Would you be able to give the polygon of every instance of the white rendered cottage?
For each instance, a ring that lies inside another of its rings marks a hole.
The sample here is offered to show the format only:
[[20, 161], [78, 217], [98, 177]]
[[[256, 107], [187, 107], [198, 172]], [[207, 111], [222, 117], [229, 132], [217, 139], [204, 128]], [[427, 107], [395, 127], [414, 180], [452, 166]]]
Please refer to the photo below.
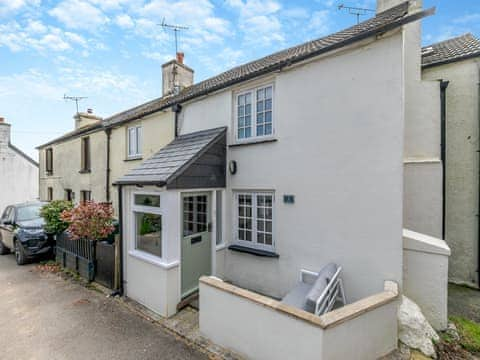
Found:
[[4, 210], [6, 206], [14, 204], [38, 199], [38, 163], [12, 144], [11, 141], [11, 125], [5, 122], [4, 118], [0, 117], [0, 203], [0, 214]]
[[[187, 88], [178, 94], [160, 99], [156, 111], [178, 104], [177, 121], [178, 139], [116, 182], [122, 187], [123, 208], [124, 274], [126, 294], [164, 315], [171, 315], [180, 299], [192, 289], [182, 282], [184, 269], [201, 268], [196, 276], [206, 273], [216, 274], [244, 287], [279, 298], [293, 286], [302, 267], [317, 269], [331, 260], [342, 265], [344, 281], [351, 302], [382, 289], [384, 280], [402, 281], [402, 166], [404, 119], [405, 68], [404, 25], [425, 16], [424, 12], [408, 13], [408, 3], [403, 3], [379, 14], [374, 18], [344, 31], [289, 49], [241, 66]], [[194, 235], [207, 236], [208, 256], [198, 257], [187, 252], [182, 244]], [[144, 221], [150, 221], [157, 237], [156, 249], [138, 249], [147, 228], [141, 229]], [[143, 117], [142, 110], [152, 112], [152, 102], [129, 111], [129, 116]], [[134, 220], [145, 213], [158, 215], [149, 220]], [[204, 155], [214, 144], [217, 153]], [[206, 132], [210, 137], [196, 143]], [[218, 166], [218, 172], [211, 172], [210, 166]]]
[[[212, 274], [233, 284], [225, 292], [247, 295], [247, 290], [236, 290], [235, 285], [272, 298], [266, 301], [259, 295], [252, 296], [248, 306], [230, 311], [225, 295], [214, 295], [214, 285], [200, 292], [200, 329], [214, 340], [247, 355], [256, 350], [256, 358], [353, 358], [374, 358], [396, 348], [396, 298], [402, 287], [403, 167], [406, 84], [410, 75], [406, 63], [409, 56], [420, 56], [420, 45], [412, 47], [406, 27], [432, 12], [421, 10], [416, 2], [380, 1], [382, 11], [376, 17], [338, 33], [291, 48], [241, 66], [186, 88], [178, 93], [137, 107], [107, 120], [111, 122], [144, 117], [164, 109], [174, 108], [177, 138], [138, 167], [117, 180], [121, 207], [123, 250], [123, 281], [125, 294], [164, 316], [175, 314], [179, 303], [197, 289], [199, 277]], [[301, 269], [318, 270], [331, 261], [343, 267], [342, 276], [349, 303], [368, 305], [379, 312], [369, 313], [361, 320], [345, 321], [366, 312], [346, 307], [344, 313], [326, 319], [301, 311], [297, 312], [275, 302], [295, 286]], [[318, 327], [318, 333], [280, 320], [286, 327], [278, 328], [267, 318], [276, 311], [290, 312], [290, 317], [297, 317]], [[271, 307], [273, 312], [259, 315], [252, 321], [242, 321], [243, 311], [257, 301], [263, 304], [261, 312]], [[320, 356], [299, 352], [302, 342], [318, 339]], [[262, 350], [270, 342], [257, 336], [271, 324], [276, 343], [263, 355]], [[352, 338], [365, 349], [357, 353], [354, 345], [345, 346], [343, 331], [353, 331], [360, 337]], [[294, 345], [287, 331], [297, 331]], [[369, 339], [361, 338], [362, 330], [368, 324], [371, 330], [362, 334]], [[235, 331], [226, 330], [235, 321]]]

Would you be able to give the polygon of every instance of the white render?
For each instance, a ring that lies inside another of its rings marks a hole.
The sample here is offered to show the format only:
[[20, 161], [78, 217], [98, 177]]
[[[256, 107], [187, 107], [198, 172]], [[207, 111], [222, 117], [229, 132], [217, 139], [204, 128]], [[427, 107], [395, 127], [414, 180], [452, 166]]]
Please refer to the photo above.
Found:
[[478, 218], [479, 208], [478, 195], [479, 173], [478, 150], [480, 107], [479, 85], [480, 81], [480, 58], [475, 58], [427, 68], [422, 73], [424, 79], [442, 79], [450, 82], [446, 91], [446, 213], [445, 225], [446, 240], [452, 251], [450, 259], [449, 276], [451, 281], [478, 286], [478, 245], [479, 239]]
[[[226, 235], [227, 246], [233, 243], [233, 190], [271, 190], [275, 192], [275, 250], [281, 256], [277, 259], [258, 257], [226, 250], [223, 277], [243, 287], [278, 298], [284, 296], [294, 285], [301, 268], [317, 270], [332, 260], [343, 267], [343, 277], [348, 299], [354, 301], [382, 289], [384, 278], [402, 283], [402, 224], [404, 80], [403, 75], [403, 34], [399, 31], [378, 40], [364, 42], [356, 46], [233, 88], [225, 90], [185, 105], [180, 116], [180, 133], [185, 134], [207, 128], [229, 126], [228, 143], [233, 144], [233, 102], [236, 92], [261, 84], [274, 84], [275, 142], [230, 148], [227, 152], [227, 162], [234, 159], [239, 167], [236, 175], [227, 174], [226, 205], [224, 211], [226, 228], [232, 231]], [[283, 194], [295, 194], [295, 204], [283, 204]]]
[[[356, 309], [362, 314], [330, 326], [321, 326], [324, 316], [313, 316], [318, 323], [314, 323], [305, 318], [298, 318], [296, 311], [302, 316], [303, 311], [294, 309], [280, 311], [267, 303], [258, 304], [253, 298], [256, 294], [251, 294], [249, 299], [200, 282], [200, 304], [199, 321], [201, 334], [218, 344], [231, 349], [248, 359], [259, 360], [282, 359], [323, 360], [337, 360], [350, 359], [367, 360], [376, 359], [393, 351], [397, 345], [397, 315], [398, 299], [370, 308]], [[306, 312], [306, 316], [312, 315]]]
[[14, 204], [38, 199], [38, 165], [36, 162], [16, 148], [12, 147], [10, 140], [11, 129], [11, 125], [4, 122], [3, 117], [0, 121], [0, 210], [0, 214], [4, 210], [6, 206]]
[[423, 313], [433, 327], [437, 330], [443, 330], [447, 328], [448, 322], [448, 313], [447, 309], [448, 301], [447, 297], [448, 293], [448, 263], [450, 254], [450, 250], [445, 241], [432, 237], [405, 229], [403, 233], [403, 253], [404, 269], [403, 278], [404, 294], [417, 303], [421, 308]]

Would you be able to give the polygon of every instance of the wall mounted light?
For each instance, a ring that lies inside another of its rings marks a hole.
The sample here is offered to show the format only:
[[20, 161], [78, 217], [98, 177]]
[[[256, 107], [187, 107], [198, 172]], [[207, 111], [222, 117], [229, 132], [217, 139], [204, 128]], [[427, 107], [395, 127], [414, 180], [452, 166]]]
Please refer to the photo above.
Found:
[[237, 170], [237, 162], [233, 160], [232, 159], [229, 163], [228, 167], [229, 169], [230, 174], [232, 174], [232, 175], [236, 174]]

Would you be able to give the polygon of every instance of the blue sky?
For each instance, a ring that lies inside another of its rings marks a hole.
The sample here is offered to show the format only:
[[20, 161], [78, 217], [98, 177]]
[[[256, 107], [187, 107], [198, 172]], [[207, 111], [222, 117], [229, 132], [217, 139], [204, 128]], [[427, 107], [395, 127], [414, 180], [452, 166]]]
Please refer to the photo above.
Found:
[[[164, 19], [169, 23], [188, 25], [190, 29], [180, 35], [180, 49], [185, 52], [185, 63], [195, 69], [195, 82], [204, 79], [234, 66], [290, 46], [319, 37], [352, 25], [356, 22], [356, 18], [336, 9], [339, 4], [371, 8], [375, 8], [375, 0], [318, 0], [312, 1], [253, 0], [0, 0], [0, 114], [12, 125], [12, 142], [37, 159], [36, 146], [73, 129], [75, 105], [62, 99], [64, 94], [89, 97], [80, 103], [80, 109], [93, 108], [95, 113], [101, 116], [108, 116], [161, 95], [161, 64], [174, 56], [173, 36], [157, 25]], [[480, 37], [480, 0], [424, 0], [424, 7], [437, 6], [437, 14], [423, 21], [423, 37], [424, 45], [468, 32]]]

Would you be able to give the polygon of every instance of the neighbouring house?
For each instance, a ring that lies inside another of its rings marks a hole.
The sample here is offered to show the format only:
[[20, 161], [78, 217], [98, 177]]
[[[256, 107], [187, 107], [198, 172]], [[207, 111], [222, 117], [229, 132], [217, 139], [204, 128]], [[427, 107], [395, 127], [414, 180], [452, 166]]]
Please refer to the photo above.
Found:
[[4, 118], [0, 116], [0, 188], [2, 189], [0, 199], [0, 212], [3, 212], [4, 208], [9, 205], [38, 199], [38, 163], [11, 143], [11, 124], [6, 123]]
[[[420, 137], [436, 137], [435, 146], [444, 165], [443, 212], [443, 236], [452, 250], [449, 269], [451, 281], [479, 286], [480, 250], [479, 215], [480, 211], [479, 196], [479, 135], [480, 113], [480, 41], [471, 34], [466, 34], [461, 36], [427, 46], [422, 49], [422, 79], [438, 81], [441, 88], [441, 121], [428, 131], [421, 129]], [[412, 227], [412, 230], [424, 232], [438, 237], [438, 233], [424, 229]], [[429, 188], [432, 183], [425, 183], [423, 190]], [[433, 185], [438, 188], [438, 182]]]
[[[174, 315], [179, 303], [198, 289], [200, 276], [211, 275], [225, 279], [230, 285], [209, 277], [201, 283], [200, 330], [215, 341], [248, 355], [265, 358], [264, 348], [275, 343], [282, 358], [296, 354], [292, 350], [302, 348], [313, 358], [374, 358], [396, 348], [396, 311], [404, 275], [403, 253], [405, 248], [412, 263], [421, 265], [417, 268], [411, 267], [406, 281], [415, 281], [415, 271], [424, 271], [421, 252], [434, 255], [437, 248], [441, 266], [434, 265], [430, 272], [447, 271], [448, 247], [440, 240], [403, 232], [404, 164], [405, 149], [404, 132], [419, 115], [412, 110], [416, 99], [406, 92], [414, 88], [425, 99], [439, 90], [436, 82], [420, 82], [420, 30], [416, 21], [432, 12], [421, 10], [421, 1], [410, 2], [379, 0], [377, 16], [349, 29], [256, 60], [106, 119], [106, 123], [131, 121], [171, 109], [175, 112], [175, 139], [117, 180], [123, 247], [123, 293], [164, 316]], [[349, 305], [320, 318], [277, 302], [296, 285], [301, 269], [318, 270], [331, 261], [343, 266], [342, 277]], [[446, 324], [446, 276], [439, 280], [440, 313], [439, 328]], [[319, 348], [312, 354], [308, 342], [316, 339]], [[290, 331], [299, 331], [293, 343]], [[429, 103], [435, 114], [440, 107]], [[368, 326], [370, 331], [356, 337]], [[272, 313], [281, 317], [271, 321]], [[261, 309], [251, 304], [260, 303]]]
[[107, 201], [106, 188], [106, 135], [102, 127], [102, 119], [89, 110], [85, 113], [81, 112], [74, 115], [75, 126], [74, 130], [45, 144], [38, 146], [40, 167], [39, 176], [39, 189], [40, 199], [44, 201], [59, 200], [69, 200], [76, 203], [87, 200], [93, 200], [101, 202]]

